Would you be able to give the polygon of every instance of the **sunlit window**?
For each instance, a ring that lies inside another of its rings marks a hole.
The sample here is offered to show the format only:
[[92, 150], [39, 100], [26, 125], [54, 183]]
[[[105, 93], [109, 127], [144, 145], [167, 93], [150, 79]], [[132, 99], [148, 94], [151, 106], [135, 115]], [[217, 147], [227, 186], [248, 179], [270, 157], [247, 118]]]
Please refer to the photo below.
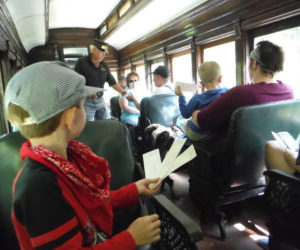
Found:
[[125, 68], [124, 71], [124, 76], [126, 77], [128, 73], [132, 72], [131, 71], [131, 69], [129, 68]]
[[[174, 56], [172, 59], [173, 73], [173, 79], [174, 85], [175, 85], [177, 81], [184, 82], [188, 83], [193, 84], [192, 75], [192, 69], [191, 54], [189, 53], [187, 54], [182, 55], [178, 56]], [[184, 94], [188, 102], [190, 100], [195, 93], [189, 92], [185, 92]]]
[[[118, 92], [111, 87], [109, 85], [107, 82], [105, 82], [104, 87], [105, 91], [104, 92], [104, 99], [106, 103], [108, 106], [109, 108], [110, 106], [110, 101], [111, 97], [116, 96], [120, 95], [119, 94]], [[111, 74], [112, 74], [116, 81], [117, 83], [118, 81], [118, 76], [116, 71], [112, 71], [111, 69]]]
[[162, 60], [161, 62], [153, 63], [151, 65], [151, 72], [152, 72], [159, 66], [164, 66], [164, 62]]
[[234, 87], [236, 84], [236, 64], [235, 47], [235, 43], [233, 42], [229, 42], [227, 43], [215, 46], [209, 48], [205, 48], [203, 52], [204, 54], [203, 56], [204, 62], [209, 61], [215, 61], [220, 65], [222, 73], [222, 82], [221, 86], [229, 88]]
[[119, 12], [119, 16], [121, 17], [128, 11], [131, 6], [131, 1], [129, 0], [127, 0], [120, 9]]
[[180, 81], [189, 83], [193, 83], [192, 76], [192, 70], [191, 55], [190, 53], [179, 56], [175, 56], [172, 58], [173, 74], [173, 82]]
[[289, 85], [293, 88], [295, 97], [299, 99], [300, 97], [300, 73], [299, 69], [300, 61], [300, 27], [297, 27], [289, 29], [269, 34], [255, 38], [254, 41], [255, 45], [258, 41], [267, 40], [274, 43], [279, 46], [281, 46], [284, 51], [285, 56], [284, 67], [283, 71], [276, 75], [276, 79], [280, 80], [285, 83]]
[[136, 71], [138, 74], [140, 79], [139, 84], [140, 85], [137, 85], [135, 90], [134, 92], [139, 100], [141, 100], [143, 97], [151, 95], [150, 88], [148, 89], [146, 84], [145, 71], [145, 66], [143, 65], [138, 65], [140, 66], [136, 66]]
[[77, 48], [71, 47], [73, 48], [63, 48], [63, 53], [64, 61], [69, 67], [74, 68], [78, 59], [79, 58], [83, 56], [84, 56], [88, 55], [88, 48], [86, 47], [75, 47]]

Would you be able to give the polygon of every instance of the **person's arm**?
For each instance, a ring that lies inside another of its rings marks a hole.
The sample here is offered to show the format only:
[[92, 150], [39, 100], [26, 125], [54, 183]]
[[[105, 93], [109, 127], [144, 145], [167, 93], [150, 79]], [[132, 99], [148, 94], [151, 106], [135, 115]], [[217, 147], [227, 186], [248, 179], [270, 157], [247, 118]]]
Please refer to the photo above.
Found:
[[296, 152], [292, 152], [280, 146], [277, 141], [268, 141], [265, 146], [265, 161], [267, 169], [279, 169], [285, 172], [292, 174], [294, 174], [297, 168], [300, 169], [300, 166], [297, 167], [296, 162], [297, 157], [297, 153]]
[[161, 185], [159, 185], [154, 189], [150, 189], [149, 186], [152, 183], [156, 184], [159, 180], [159, 178], [156, 179], [142, 179], [134, 183], [124, 186], [117, 190], [113, 191], [111, 189], [110, 193], [112, 204], [113, 209], [119, 209], [138, 204], [139, 202], [139, 196], [141, 195], [145, 195], [149, 196], [153, 195], [159, 191]]
[[134, 102], [134, 103], [138, 110], [140, 110], [140, 104], [132, 93], [131, 93], [127, 96], [127, 100]]
[[102, 250], [121, 249], [132, 250], [136, 249], [135, 236], [127, 230], [125, 230], [111, 238], [101, 243], [87, 247], [82, 246], [84, 237], [79, 220], [74, 210], [64, 197], [55, 176], [49, 177], [49, 174], [43, 175], [43, 173], [39, 176], [42, 181], [36, 180], [32, 180], [32, 188], [29, 188], [23, 195], [23, 200], [15, 200], [13, 207], [13, 213], [12, 217], [14, 225], [16, 229], [18, 239], [22, 248], [47, 249], [95, 249]]
[[119, 102], [121, 109], [129, 113], [134, 114], [139, 114], [140, 112], [139, 110], [129, 106], [128, 103], [127, 99], [125, 97], [121, 97], [120, 99], [119, 97]]
[[187, 103], [185, 98], [184, 96], [180, 96], [179, 99], [179, 106], [181, 113], [182, 116], [186, 119], [190, 118], [195, 110], [196, 110], [197, 104], [197, 96], [193, 96], [189, 102]]
[[122, 95], [122, 96], [126, 96], [127, 95], [127, 91], [120, 86], [118, 86], [120, 85], [116, 83], [116, 84], [111, 85], [111, 87]]

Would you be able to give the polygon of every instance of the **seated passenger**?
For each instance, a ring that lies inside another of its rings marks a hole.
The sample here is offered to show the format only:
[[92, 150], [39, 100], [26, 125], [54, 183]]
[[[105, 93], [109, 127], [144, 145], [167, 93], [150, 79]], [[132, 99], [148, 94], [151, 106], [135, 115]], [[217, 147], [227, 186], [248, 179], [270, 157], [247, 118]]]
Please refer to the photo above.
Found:
[[168, 81], [170, 74], [168, 68], [164, 66], [159, 66], [154, 70], [153, 75], [153, 79], [156, 87], [152, 95], [172, 94], [176, 93], [175, 92], [174, 88], [172, 83]]
[[[223, 93], [227, 91], [227, 88], [219, 88], [222, 80], [221, 70], [219, 64], [213, 61], [210, 62], [206, 62], [201, 65], [198, 70], [198, 73], [201, 80], [201, 83], [205, 86], [206, 90], [204, 93], [194, 95], [188, 103], [187, 103], [180, 86], [176, 88], [175, 94], [179, 96], [179, 105], [181, 114], [186, 120], [192, 116], [193, 111], [202, 109]], [[190, 119], [184, 127], [186, 134], [189, 139], [197, 141], [202, 139], [207, 136], [200, 130], [198, 128]]]
[[267, 169], [277, 169], [281, 170], [290, 174], [295, 174], [296, 172], [300, 173], [300, 149], [299, 152], [293, 152], [280, 146], [277, 141], [268, 141], [265, 146], [265, 161]]
[[282, 49], [278, 46], [268, 41], [263, 41], [258, 43], [256, 48], [251, 52], [250, 57], [249, 73], [253, 84], [241, 85], [232, 88], [215, 100], [209, 105], [203, 109], [194, 111], [192, 116], [192, 120], [199, 129], [204, 132], [210, 131], [214, 133], [220, 133], [224, 136], [227, 132], [231, 115], [237, 109], [244, 106], [267, 103], [272, 102], [293, 99], [293, 92], [290, 86], [284, 84], [280, 81], [275, 81], [275, 74], [283, 70], [284, 55]]
[[13, 194], [12, 219], [21, 249], [133, 249], [138, 245], [150, 243], [160, 239], [160, 222], [156, 214], [139, 218], [132, 223], [127, 229], [112, 237], [113, 215], [113, 209], [129, 206], [139, 202], [139, 194], [153, 195], [158, 189], [152, 190], [148, 188], [149, 183], [156, 183], [158, 179], [151, 180], [145, 179], [130, 184], [112, 192], [110, 188], [110, 172], [106, 159], [96, 156], [88, 146], [74, 140], [81, 132], [85, 125], [85, 115], [83, 104], [85, 98], [99, 92], [98, 88], [86, 86], [84, 77], [69, 68], [60, 62], [48, 62], [44, 61], [30, 65], [20, 71], [10, 80], [5, 93], [5, 106], [9, 121], [13, 124], [17, 124], [23, 136], [29, 139], [22, 146], [20, 152], [24, 164], [14, 181]]
[[132, 92], [130, 91], [135, 88], [135, 84], [139, 81], [139, 75], [135, 72], [130, 72], [126, 77], [126, 82], [127, 86], [126, 90], [128, 94], [127, 99], [126, 96], [120, 95], [119, 99], [119, 103], [121, 108], [121, 121], [128, 124], [135, 126], [138, 124], [138, 119], [140, 115], [140, 104], [134, 96]]

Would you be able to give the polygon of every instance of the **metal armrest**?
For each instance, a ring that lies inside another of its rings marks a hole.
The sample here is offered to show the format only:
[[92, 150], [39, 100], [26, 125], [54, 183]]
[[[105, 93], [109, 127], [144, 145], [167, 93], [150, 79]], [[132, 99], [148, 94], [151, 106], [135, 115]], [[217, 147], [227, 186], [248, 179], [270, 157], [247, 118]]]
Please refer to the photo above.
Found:
[[194, 243], [202, 239], [203, 239], [203, 234], [198, 224], [187, 215], [180, 209], [171, 201], [164, 195], [160, 194], [159, 194], [152, 197], [156, 202], [170, 214], [173, 218], [175, 220], [181, 224], [183, 229], [186, 231], [190, 239], [190, 241]]
[[280, 170], [276, 169], [272, 169], [264, 172], [264, 175], [268, 176], [271, 179], [276, 179], [290, 184], [291, 185], [299, 186], [300, 188], [300, 178], [298, 176], [290, 174]]

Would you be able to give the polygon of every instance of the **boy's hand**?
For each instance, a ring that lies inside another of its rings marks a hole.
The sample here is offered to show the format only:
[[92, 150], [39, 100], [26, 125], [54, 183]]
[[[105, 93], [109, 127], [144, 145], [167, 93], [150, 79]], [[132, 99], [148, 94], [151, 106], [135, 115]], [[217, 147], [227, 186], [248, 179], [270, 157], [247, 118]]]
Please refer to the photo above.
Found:
[[181, 86], [177, 86], [175, 89], [175, 94], [179, 96], [183, 96], [183, 93], [181, 89]]
[[161, 223], [157, 214], [153, 214], [153, 215], [141, 217], [137, 219], [129, 226], [127, 230], [128, 230], [134, 239], [137, 246], [143, 245], [155, 242], [159, 240], [160, 240], [160, 231], [161, 233], [160, 227]]
[[161, 178], [158, 178], [154, 179], [143, 179], [136, 182], [136, 184], [138, 191], [140, 195], [153, 195], [158, 192], [161, 186], [162, 185], [158, 185], [156, 188], [152, 189], [149, 188], [149, 185], [153, 183], [154, 184], [156, 184], [160, 179]]

